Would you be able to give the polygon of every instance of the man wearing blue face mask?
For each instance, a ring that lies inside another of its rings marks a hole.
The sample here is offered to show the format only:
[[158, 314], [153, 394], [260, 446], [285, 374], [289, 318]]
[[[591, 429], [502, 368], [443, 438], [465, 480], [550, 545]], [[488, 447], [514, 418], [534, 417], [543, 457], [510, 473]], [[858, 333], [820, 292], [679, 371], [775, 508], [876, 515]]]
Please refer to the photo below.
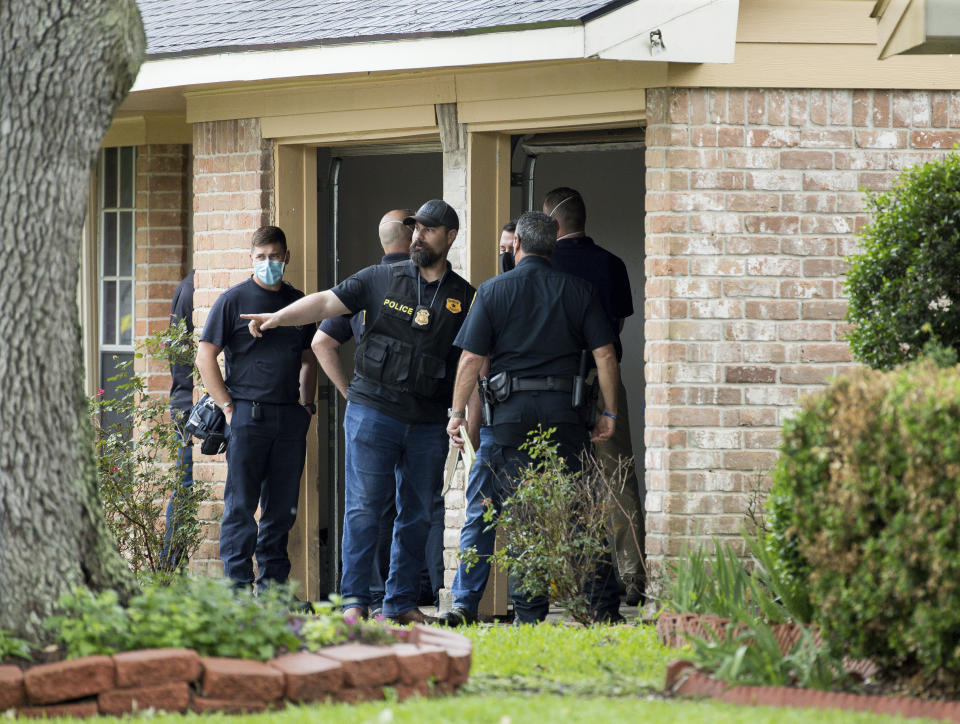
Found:
[[[219, 551], [226, 575], [241, 587], [250, 587], [254, 581], [252, 558], [256, 554], [258, 587], [287, 580], [290, 568], [287, 550], [287, 535], [295, 520], [306, 447], [306, 434], [315, 408], [316, 360], [309, 345], [316, 329], [314, 324], [278, 328], [253, 339], [240, 312], [254, 307], [276, 311], [303, 297], [303, 293], [281, 279], [290, 257], [283, 231], [275, 226], [263, 226], [253, 234], [251, 254], [253, 276], [225, 291], [212, 306], [198, 346], [196, 364], [208, 393], [223, 410], [228, 424], [227, 472]], [[216, 356], [224, 350], [226, 378], [221, 374]], [[261, 511], [259, 526], [253, 517], [259, 504]]]

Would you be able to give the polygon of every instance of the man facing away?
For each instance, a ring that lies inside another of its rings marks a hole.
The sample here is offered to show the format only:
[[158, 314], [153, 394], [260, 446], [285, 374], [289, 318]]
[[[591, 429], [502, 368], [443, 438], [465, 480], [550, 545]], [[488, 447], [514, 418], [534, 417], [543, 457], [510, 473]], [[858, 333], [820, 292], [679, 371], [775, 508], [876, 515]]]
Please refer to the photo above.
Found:
[[[322, 321], [312, 343], [312, 347], [323, 371], [346, 401], [348, 382], [340, 360], [339, 347], [353, 336], [359, 345], [364, 331], [366, 315], [365, 309], [356, 314], [328, 318]], [[437, 494], [431, 515], [431, 526], [426, 548], [425, 572], [422, 576], [420, 602], [433, 602], [442, 583], [443, 567], [443, 544], [444, 508], [442, 495]], [[390, 554], [396, 510], [395, 502], [391, 499], [381, 517], [371, 576], [371, 589], [370, 614], [375, 615], [381, 611], [386, 582], [389, 574]], [[413, 215], [413, 210], [391, 210], [383, 216], [378, 226], [379, 240], [384, 253], [380, 263], [386, 265], [409, 260], [413, 229], [402, 221]]]
[[[458, 444], [464, 406], [477, 384], [477, 376], [489, 365], [491, 383], [501, 374], [510, 378], [510, 393], [493, 407], [492, 424], [486, 432], [468, 484], [471, 498], [459, 548], [475, 547], [480, 561], [469, 570], [461, 563], [453, 585], [454, 604], [443, 620], [452, 626], [474, 620], [486, 581], [495, 536], [483, 519], [483, 506], [473, 504], [479, 496], [491, 500], [497, 512], [516, 488], [518, 474], [531, 459], [520, 447], [538, 425], [557, 429], [553, 440], [570, 470], [578, 471], [590, 439], [586, 411], [572, 406], [573, 378], [578, 374], [582, 350], [590, 350], [597, 365], [600, 387], [611, 404], [603, 411], [592, 434], [595, 441], [608, 440], [615, 431], [617, 370], [612, 331], [593, 288], [582, 279], [555, 270], [548, 261], [556, 243], [557, 222], [541, 212], [526, 212], [517, 222], [514, 250], [517, 268], [480, 284], [473, 307], [454, 344], [462, 349], [455, 385], [448, 432]], [[620, 622], [619, 599], [609, 558], [599, 565], [588, 588], [593, 616], [597, 621]], [[549, 602], [543, 597], [530, 598], [523, 590], [523, 581], [510, 580], [510, 592], [517, 622], [532, 623], [546, 619]]]
[[[619, 335], [625, 319], [634, 313], [630, 284], [625, 265], [621, 259], [598, 245], [585, 233], [586, 209], [581, 195], [573, 188], [561, 187], [548, 192], [541, 208], [558, 222], [558, 240], [551, 262], [555, 268], [582, 278], [594, 284], [606, 315], [615, 332], [614, 343], [618, 364], [622, 357], [622, 345]], [[636, 474], [636, 466], [631, 463], [621, 486], [614, 480], [615, 500], [612, 513], [613, 521], [612, 541], [619, 572], [626, 591], [626, 604], [635, 606], [643, 600], [645, 588], [645, 572], [641, 552], [644, 541], [643, 493]], [[616, 388], [618, 417], [615, 435], [609, 440], [596, 445], [598, 459], [610, 475], [614, 473], [623, 461], [633, 461], [633, 454], [626, 391], [621, 381]], [[603, 392], [598, 400], [599, 409], [611, 402]]]
[[[341, 593], [351, 602], [344, 616], [364, 616], [370, 603], [370, 575], [380, 516], [392, 498], [397, 508], [383, 614], [401, 623], [425, 621], [417, 606], [418, 587], [433, 501], [442, 486], [443, 468], [450, 444], [445, 430], [459, 350], [452, 346], [476, 290], [452, 270], [446, 258], [459, 230], [459, 217], [447, 203], [439, 199], [426, 202], [406, 223], [414, 227], [410, 262], [367, 267], [329, 290], [310, 295], [277, 312], [244, 314], [254, 338], [276, 328], [367, 310], [366, 329], [356, 354], [354, 379], [349, 384], [344, 424], [346, 443], [345, 468], [345, 512], [342, 551]], [[473, 438], [480, 420], [469, 422]]]
[[[290, 568], [287, 549], [288, 533], [296, 518], [300, 481], [305, 459], [306, 435], [315, 406], [316, 362], [309, 345], [315, 328], [310, 323], [270, 331], [254, 339], [239, 314], [248, 308], [276, 311], [303, 297], [303, 293], [281, 280], [290, 256], [283, 231], [276, 226], [263, 226], [253, 234], [251, 246], [252, 277], [223, 292], [211, 308], [198, 347], [196, 364], [208, 393], [223, 410], [228, 424], [227, 471], [219, 550], [225, 573], [238, 587], [249, 587], [254, 581], [252, 557], [257, 555], [257, 586], [286, 582]], [[226, 377], [222, 376], [216, 358], [224, 349]], [[258, 504], [261, 510], [259, 527], [254, 517]]]

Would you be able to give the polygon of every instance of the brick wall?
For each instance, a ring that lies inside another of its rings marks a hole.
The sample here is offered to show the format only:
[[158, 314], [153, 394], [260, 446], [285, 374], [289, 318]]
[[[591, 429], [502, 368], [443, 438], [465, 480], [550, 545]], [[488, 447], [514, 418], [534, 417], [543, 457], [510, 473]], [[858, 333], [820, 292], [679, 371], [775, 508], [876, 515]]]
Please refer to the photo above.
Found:
[[647, 549], [654, 571], [698, 536], [733, 535], [739, 530], [751, 487], [775, 463], [780, 425], [801, 397], [851, 365], [842, 322], [846, 309], [842, 286], [846, 257], [856, 248], [856, 234], [865, 222], [862, 189], [888, 189], [902, 169], [941, 155], [960, 139], [960, 93], [864, 91], [686, 89], [656, 89], [648, 92], [646, 236], [646, 421]]
[[[253, 119], [195, 123], [193, 175], [194, 207], [195, 325], [201, 331], [207, 314], [215, 299], [227, 288], [246, 279], [250, 274], [250, 235], [260, 226], [272, 223], [274, 179], [272, 142], [261, 139], [259, 121]], [[226, 466], [222, 455], [215, 458], [195, 455], [194, 477], [212, 482], [212, 498], [201, 506], [201, 518], [205, 520], [205, 538], [191, 562], [191, 570], [222, 576], [222, 565], [219, 559], [219, 518], [222, 513], [223, 485], [226, 475]]]
[[[189, 249], [191, 177], [190, 147], [182, 145], [148, 145], [138, 147], [136, 186], [136, 232], [135, 333], [138, 340], [162, 330], [169, 325], [171, 303], [175, 289], [189, 267], [187, 256]], [[135, 362], [137, 371], [146, 375], [148, 390], [153, 393], [168, 394], [171, 382], [167, 364], [139, 359]]]

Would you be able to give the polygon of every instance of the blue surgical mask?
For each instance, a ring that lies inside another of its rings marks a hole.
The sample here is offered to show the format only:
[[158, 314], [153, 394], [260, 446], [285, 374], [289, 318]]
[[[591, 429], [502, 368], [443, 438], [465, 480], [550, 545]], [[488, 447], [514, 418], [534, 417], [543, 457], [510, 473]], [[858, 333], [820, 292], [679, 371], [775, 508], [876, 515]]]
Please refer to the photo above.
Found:
[[266, 260], [254, 261], [254, 269], [255, 273], [262, 283], [268, 286], [273, 286], [280, 282], [283, 276], [285, 267], [285, 263], [280, 261]]

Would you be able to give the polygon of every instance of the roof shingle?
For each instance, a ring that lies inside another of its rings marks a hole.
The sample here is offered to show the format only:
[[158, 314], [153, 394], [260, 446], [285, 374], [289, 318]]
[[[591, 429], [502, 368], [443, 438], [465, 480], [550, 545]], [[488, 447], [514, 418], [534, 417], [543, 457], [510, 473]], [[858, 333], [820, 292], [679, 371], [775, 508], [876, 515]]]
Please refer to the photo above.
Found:
[[147, 36], [147, 55], [152, 57], [191, 55], [228, 49], [276, 47], [317, 44], [375, 38], [475, 31], [493, 28], [576, 22], [607, 5], [620, 5], [610, 0], [393, 0], [386, 2], [373, 0], [138, 0]]

